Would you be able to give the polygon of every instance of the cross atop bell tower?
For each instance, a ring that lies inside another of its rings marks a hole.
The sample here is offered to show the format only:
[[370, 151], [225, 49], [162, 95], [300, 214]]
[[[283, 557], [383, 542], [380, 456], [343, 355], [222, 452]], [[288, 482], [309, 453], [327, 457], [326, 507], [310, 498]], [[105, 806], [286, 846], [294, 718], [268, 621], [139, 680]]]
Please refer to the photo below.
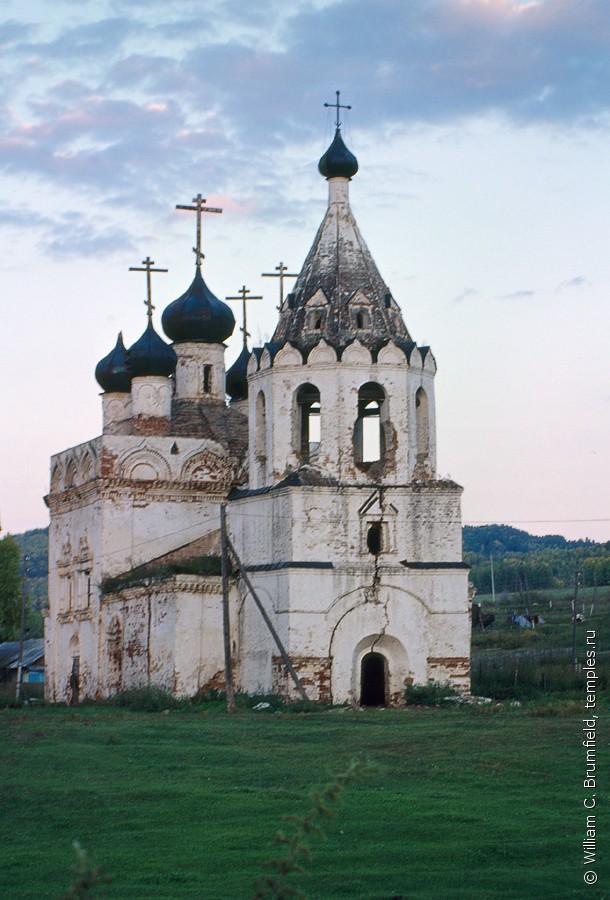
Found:
[[325, 108], [336, 108], [336, 120], [335, 125], [336, 129], [339, 129], [341, 124], [339, 116], [340, 116], [339, 110], [342, 108], [347, 110], [351, 110], [353, 108], [349, 105], [343, 105], [339, 103], [340, 97], [340, 92], [338, 89], [336, 92], [336, 100], [334, 104], [328, 103], [324, 103]]

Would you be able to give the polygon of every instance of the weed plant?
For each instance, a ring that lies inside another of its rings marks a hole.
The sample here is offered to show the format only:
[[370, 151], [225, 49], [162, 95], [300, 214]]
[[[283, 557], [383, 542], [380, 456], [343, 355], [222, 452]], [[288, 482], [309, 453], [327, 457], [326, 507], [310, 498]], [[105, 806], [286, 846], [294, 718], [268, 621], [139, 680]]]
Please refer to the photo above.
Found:
[[[574, 671], [571, 657], [566, 655], [556, 658], [543, 657], [539, 660], [516, 656], [499, 659], [479, 659], [474, 662], [472, 668], [472, 692], [476, 695], [490, 697], [496, 700], [533, 700], [553, 696], [576, 700], [585, 694], [586, 677], [582, 670]], [[610, 680], [610, 660], [607, 656], [598, 660], [596, 668], [597, 682], [597, 692], [603, 695], [607, 690]]]
[[426, 684], [419, 684], [407, 685], [405, 688], [404, 699], [407, 706], [424, 707], [438, 707], [455, 705], [461, 698], [460, 692], [448, 685], [435, 682], [429, 682]]

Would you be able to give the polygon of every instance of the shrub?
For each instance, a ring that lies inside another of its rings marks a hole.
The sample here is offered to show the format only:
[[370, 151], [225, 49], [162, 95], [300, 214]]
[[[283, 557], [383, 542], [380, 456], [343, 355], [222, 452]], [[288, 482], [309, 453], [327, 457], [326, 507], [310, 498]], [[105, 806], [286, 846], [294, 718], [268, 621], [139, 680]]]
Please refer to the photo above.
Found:
[[[472, 693], [490, 697], [496, 700], [508, 700], [512, 699], [524, 701], [540, 698], [560, 697], [564, 699], [576, 699], [581, 701], [586, 685], [586, 673], [581, 670], [574, 672], [570, 655], [558, 654], [557, 656], [515, 655], [496, 658], [481, 657], [472, 663]], [[597, 681], [597, 688], [600, 693], [606, 690], [610, 679], [610, 664], [600, 656], [596, 671]]]
[[110, 705], [124, 708], [133, 711], [156, 712], [178, 707], [182, 703], [171, 694], [157, 687], [151, 686], [122, 690], [111, 696], [106, 702]]
[[404, 699], [407, 706], [422, 706], [435, 707], [453, 705], [462, 698], [460, 692], [452, 686], [431, 681], [426, 684], [420, 684], [406, 685], [404, 695]]

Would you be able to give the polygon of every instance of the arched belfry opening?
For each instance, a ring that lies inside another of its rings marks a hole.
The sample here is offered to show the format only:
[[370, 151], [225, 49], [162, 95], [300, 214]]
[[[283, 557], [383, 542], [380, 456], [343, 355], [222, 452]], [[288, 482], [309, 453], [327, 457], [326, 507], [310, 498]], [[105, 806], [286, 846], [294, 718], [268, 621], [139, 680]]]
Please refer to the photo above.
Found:
[[372, 463], [383, 460], [385, 452], [385, 444], [382, 420], [384, 416], [385, 392], [381, 386], [373, 382], [369, 382], [360, 387], [358, 394], [358, 416], [354, 432], [354, 447], [356, 464], [362, 467], [367, 467]]
[[267, 436], [266, 403], [264, 391], [259, 391], [256, 400], [256, 410], [255, 455], [259, 481], [264, 482], [266, 478], [267, 470]]
[[321, 415], [320, 392], [314, 385], [304, 384], [297, 391], [296, 399], [298, 414], [297, 424], [298, 428], [298, 448], [302, 463], [314, 462], [317, 457], [321, 440]]
[[387, 662], [384, 655], [374, 652], [369, 652], [363, 656], [361, 663], [360, 682], [360, 705], [365, 706], [385, 706], [387, 702]]
[[424, 389], [420, 387], [417, 391], [415, 396], [416, 412], [416, 441], [417, 463], [423, 463], [428, 460], [430, 448], [430, 427], [428, 398]]

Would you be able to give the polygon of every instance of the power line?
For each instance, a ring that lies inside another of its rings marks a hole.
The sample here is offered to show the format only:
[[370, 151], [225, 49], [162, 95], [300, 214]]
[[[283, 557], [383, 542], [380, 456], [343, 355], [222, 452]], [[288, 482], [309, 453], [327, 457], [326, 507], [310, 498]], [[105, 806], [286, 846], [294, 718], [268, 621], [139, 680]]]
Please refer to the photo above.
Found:
[[[494, 526], [524, 524], [542, 524], [599, 523], [610, 522], [608, 518], [598, 519], [548, 519], [526, 520], [505, 520], [500, 523], [487, 520], [461, 522], [462, 526], [470, 526], [485, 525]], [[110, 556], [140, 549], [178, 535], [193, 531], [210, 522], [207, 518], [205, 521], [197, 522], [183, 528], [170, 531], [166, 531], [154, 538], [114, 549], [103, 555]], [[248, 512], [242, 509], [238, 514], [240, 518], [272, 521], [309, 522], [309, 517], [277, 512]], [[456, 519], [437, 520], [434, 524], [446, 526], [458, 524]], [[324, 518], [326, 522], [342, 522], [342, 515], [335, 515]], [[218, 529], [213, 528], [203, 533], [199, 532], [193, 541], [205, 536]], [[49, 562], [48, 569], [49, 573], [57, 571], [58, 566]], [[179, 547], [164, 551], [159, 555], [164, 556], [180, 548]]]
[[593, 519], [546, 519], [524, 520], [503, 520], [501, 523], [493, 522], [489, 520], [463, 522], [462, 524], [471, 526], [478, 525], [522, 524], [555, 523], [559, 524], [582, 523], [597, 523], [610, 522], [610, 518], [597, 518]]

